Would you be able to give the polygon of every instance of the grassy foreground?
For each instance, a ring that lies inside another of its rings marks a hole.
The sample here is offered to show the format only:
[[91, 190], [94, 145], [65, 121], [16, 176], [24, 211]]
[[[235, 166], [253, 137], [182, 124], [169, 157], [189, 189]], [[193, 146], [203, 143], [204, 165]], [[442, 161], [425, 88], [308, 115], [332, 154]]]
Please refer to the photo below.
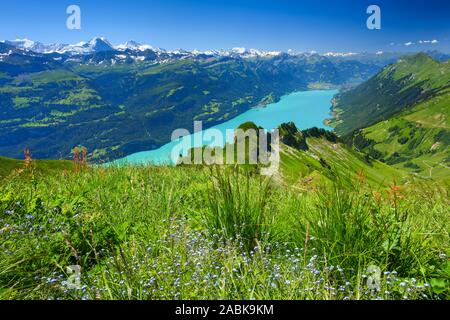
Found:
[[[407, 186], [374, 187], [361, 177], [351, 188], [341, 186], [339, 182], [307, 191], [294, 190], [269, 179], [234, 168], [157, 167], [85, 168], [78, 170], [55, 171], [42, 175], [35, 174], [32, 168], [10, 174], [0, 185], [0, 299], [448, 299], [450, 270], [449, 256], [449, 187], [430, 184]], [[81, 265], [81, 287], [70, 287], [68, 267], [72, 265]]]
[[[34, 166], [35, 173], [42, 174], [47, 174], [53, 171], [57, 171], [70, 170], [74, 169], [74, 165], [72, 161], [56, 160], [41, 160], [33, 162]], [[0, 155], [0, 179], [7, 177], [12, 171], [17, 170], [23, 170], [26, 161], [14, 159], [2, 157]]]

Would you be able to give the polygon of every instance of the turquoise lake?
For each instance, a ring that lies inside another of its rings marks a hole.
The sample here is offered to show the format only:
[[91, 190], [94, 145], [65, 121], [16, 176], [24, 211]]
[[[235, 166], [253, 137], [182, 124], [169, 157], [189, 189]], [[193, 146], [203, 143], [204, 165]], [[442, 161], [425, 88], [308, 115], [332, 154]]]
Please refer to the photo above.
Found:
[[[307, 91], [295, 92], [282, 97], [278, 102], [270, 104], [264, 107], [251, 109], [240, 115], [230, 120], [200, 132], [187, 136], [191, 139], [193, 147], [198, 147], [202, 145], [220, 146], [224, 146], [224, 141], [215, 142], [201, 141], [203, 135], [208, 133], [209, 129], [219, 129], [226, 138], [226, 142], [233, 142], [233, 130], [243, 123], [252, 121], [257, 125], [267, 130], [275, 129], [281, 124], [287, 122], [294, 122], [299, 129], [305, 129], [313, 127], [327, 128], [323, 121], [330, 117], [331, 100], [338, 92], [338, 90], [313, 90]], [[171, 159], [171, 153], [175, 146], [180, 145], [180, 138], [154, 150], [135, 153], [114, 162], [114, 164], [153, 164], [158, 165], [175, 163]]]

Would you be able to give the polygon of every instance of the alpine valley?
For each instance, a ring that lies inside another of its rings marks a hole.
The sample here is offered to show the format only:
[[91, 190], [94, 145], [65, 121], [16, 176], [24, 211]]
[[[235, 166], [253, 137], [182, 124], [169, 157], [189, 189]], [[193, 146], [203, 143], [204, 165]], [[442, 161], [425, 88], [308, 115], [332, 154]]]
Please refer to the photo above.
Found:
[[397, 63], [388, 66], [375, 76], [365, 83], [351, 90], [343, 92], [337, 97], [333, 107], [336, 118], [333, 122], [337, 133], [345, 136], [348, 143], [358, 150], [363, 151], [372, 157], [395, 167], [414, 172], [415, 174], [424, 177], [449, 179], [450, 167], [450, 61], [439, 62], [422, 53], [413, 56], [401, 58]]
[[[184, 50], [168, 51], [130, 41], [115, 47], [104, 38], [95, 38], [90, 41], [72, 45], [58, 44], [46, 45], [26, 39], [0, 42], [0, 155], [21, 158], [24, 148], [29, 147], [36, 158], [64, 159], [71, 158], [71, 150], [77, 146], [87, 147], [92, 161], [114, 160], [136, 152], [155, 149], [170, 141], [171, 132], [179, 127], [192, 130], [193, 120], [202, 120], [204, 128], [226, 121], [252, 108], [277, 101], [281, 96], [296, 91], [312, 89], [326, 89], [353, 86], [369, 79], [387, 65], [396, 61], [402, 55], [378, 52], [377, 54], [331, 53], [320, 55], [316, 53], [266, 52], [253, 49], [236, 48], [226, 51], [189, 52]], [[449, 57], [432, 51], [430, 55], [442, 60]]]

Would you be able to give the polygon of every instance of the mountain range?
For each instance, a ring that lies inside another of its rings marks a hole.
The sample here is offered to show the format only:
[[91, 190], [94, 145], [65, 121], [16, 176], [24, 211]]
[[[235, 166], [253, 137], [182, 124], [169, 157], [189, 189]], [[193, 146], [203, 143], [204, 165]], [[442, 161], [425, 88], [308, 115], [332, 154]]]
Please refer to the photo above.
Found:
[[[5, 40], [0, 42], [13, 48], [29, 51], [42, 54], [57, 54], [67, 57], [71, 57], [79, 55], [88, 55], [97, 54], [103, 52], [114, 52], [117, 54], [111, 56], [111, 60], [105, 62], [114, 63], [128, 60], [125, 57], [140, 61], [160, 57], [161, 59], [203, 56], [228, 57], [254, 58], [263, 57], [271, 57], [283, 55], [296, 56], [320, 56], [329, 58], [333, 60], [354, 60], [364, 62], [378, 62], [383, 66], [387, 60], [392, 62], [406, 53], [396, 52], [386, 53], [381, 51], [374, 53], [358, 53], [350, 52], [346, 53], [336, 52], [330, 52], [319, 54], [315, 51], [306, 53], [288, 50], [288, 52], [276, 51], [268, 51], [238, 47], [227, 50], [211, 50], [203, 51], [195, 50], [189, 51], [181, 49], [169, 51], [146, 44], [142, 44], [132, 40], [115, 46], [104, 37], [96, 37], [87, 42], [82, 42], [75, 44], [63, 44], [59, 43], [47, 44], [27, 39]], [[431, 50], [428, 54], [436, 59], [443, 61], [449, 59], [450, 55]]]

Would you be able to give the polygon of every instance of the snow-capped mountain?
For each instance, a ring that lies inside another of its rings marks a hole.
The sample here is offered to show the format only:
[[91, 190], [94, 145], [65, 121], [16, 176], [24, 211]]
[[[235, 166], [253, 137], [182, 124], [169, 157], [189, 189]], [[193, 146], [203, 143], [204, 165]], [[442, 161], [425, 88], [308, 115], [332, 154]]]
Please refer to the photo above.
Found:
[[254, 49], [248, 49], [241, 47], [237, 47], [235, 48], [234, 48], [230, 51], [224, 51], [223, 53], [226, 55], [234, 56], [235, 55], [248, 58], [261, 57], [272, 57], [277, 56], [282, 54], [282, 52], [278, 51], [265, 51]]
[[81, 54], [89, 54], [101, 52], [112, 51], [115, 49], [105, 38], [98, 38], [94, 38], [88, 42], [81, 42], [77, 44], [72, 45], [62, 44], [56, 43], [47, 45], [27, 39], [18, 39], [10, 41], [10, 39], [2, 42], [22, 50], [31, 51], [38, 53], [47, 54], [54, 53], [74, 55]]
[[8, 40], [4, 41], [4, 43], [23, 50], [27, 50], [36, 52], [41, 53], [45, 51], [46, 50], [46, 46], [44, 44], [27, 39], [18, 39], [10, 41]]
[[347, 52], [349, 53], [333, 52], [328, 52], [324, 54], [323, 55], [323, 56], [330, 57], [349, 57], [354, 56], [359, 54], [360, 53]]
[[[320, 54], [314, 51], [304, 53], [291, 50], [286, 52], [276, 51], [268, 51], [238, 47], [227, 50], [208, 50], [204, 51], [196, 50], [189, 51], [181, 49], [169, 51], [133, 41], [129, 41], [115, 46], [104, 37], [96, 37], [87, 42], [82, 42], [75, 44], [45, 44], [27, 39], [18, 39], [10, 41], [0, 41], [0, 51], [3, 61], [8, 56], [17, 51], [30, 55], [47, 55], [55, 61], [94, 64], [108, 64], [141, 62], [145, 61], [156, 62], [164, 62], [179, 59], [193, 58], [198, 59], [210, 57], [222, 58], [263, 59], [295, 57], [309, 59], [327, 59], [331, 61], [354, 61], [384, 65], [385, 61], [392, 63], [405, 53], [390, 53], [379, 51], [375, 53], [331, 52]], [[443, 61], [448, 55], [435, 54], [431, 56]]]
[[116, 46], [115, 49], [120, 50], [134, 50], [143, 51], [150, 50], [154, 50], [152, 46], [148, 45], [143, 45], [137, 42], [132, 40], [133, 41], [127, 41], [126, 43]]
[[238, 48], [234, 48], [230, 50], [214, 50], [200, 51], [198, 50], [188, 51], [181, 49], [171, 51], [167, 51], [159, 48], [155, 48], [150, 45], [139, 43], [135, 41], [128, 41], [125, 43], [114, 46], [106, 39], [102, 37], [97, 37], [87, 42], [81, 42], [77, 44], [51, 44], [47, 45], [27, 39], [19, 39], [11, 41], [2, 41], [19, 49], [45, 54], [55, 53], [71, 55], [87, 55], [95, 53], [113, 51], [130, 51], [135, 52], [140, 56], [140, 52], [144, 52], [148, 50], [152, 51], [158, 54], [165, 54], [179, 56], [196, 56], [203, 55], [214, 56], [237, 57], [247, 58], [258, 57], [272, 57], [282, 54], [278, 51], [265, 51], [254, 49]]
[[101, 52], [113, 51], [114, 48], [109, 41], [104, 38], [94, 38], [88, 42], [81, 42], [77, 44], [73, 45], [65, 45], [55, 51], [58, 53], [66, 53], [72, 55], [81, 54], [86, 55], [84, 54], [89, 54]]

